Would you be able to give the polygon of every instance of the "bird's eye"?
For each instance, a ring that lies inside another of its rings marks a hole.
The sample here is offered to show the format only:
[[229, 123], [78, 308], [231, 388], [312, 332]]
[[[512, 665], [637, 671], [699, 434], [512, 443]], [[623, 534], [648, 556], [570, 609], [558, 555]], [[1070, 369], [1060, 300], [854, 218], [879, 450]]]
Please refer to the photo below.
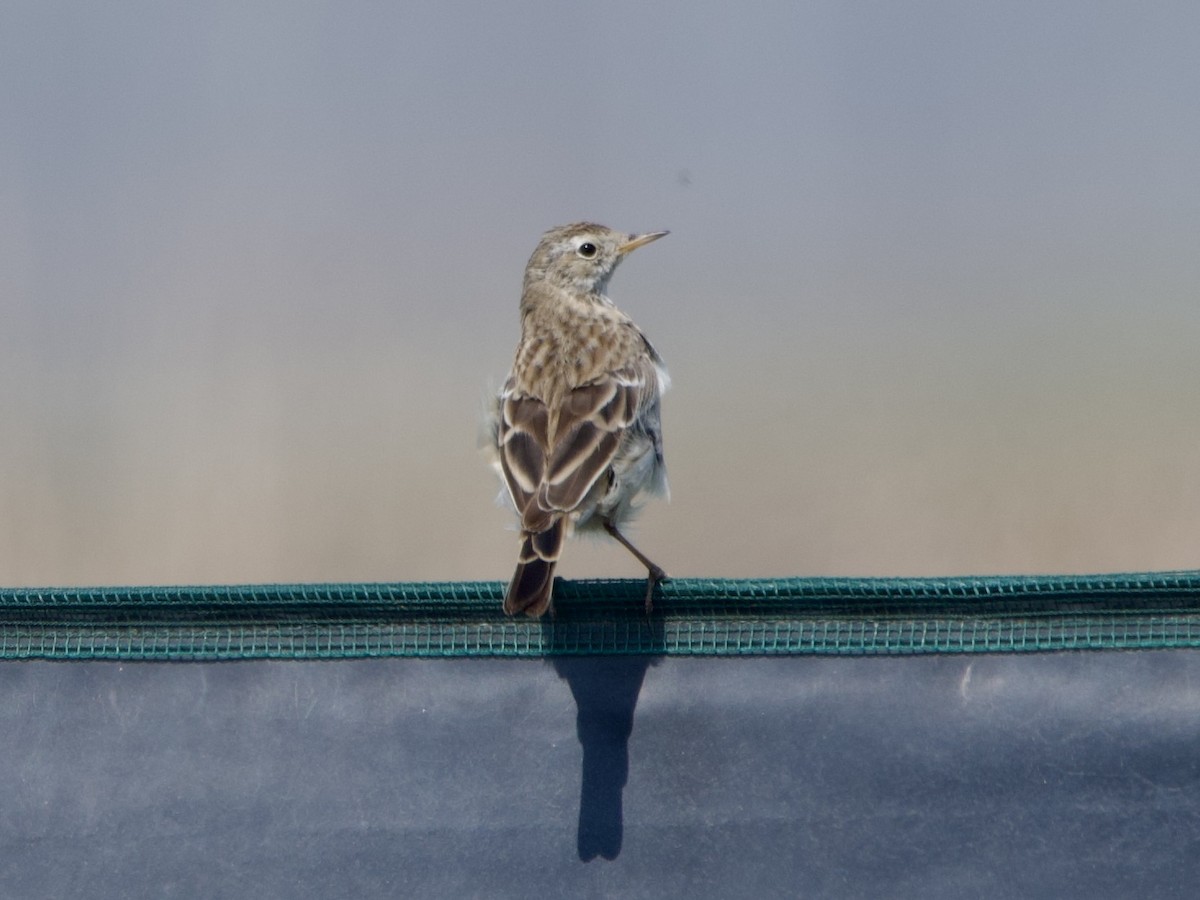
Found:
[[592, 259], [597, 255], [598, 249], [594, 243], [590, 242], [584, 242], [578, 247], [577, 252], [580, 257], [587, 259]]

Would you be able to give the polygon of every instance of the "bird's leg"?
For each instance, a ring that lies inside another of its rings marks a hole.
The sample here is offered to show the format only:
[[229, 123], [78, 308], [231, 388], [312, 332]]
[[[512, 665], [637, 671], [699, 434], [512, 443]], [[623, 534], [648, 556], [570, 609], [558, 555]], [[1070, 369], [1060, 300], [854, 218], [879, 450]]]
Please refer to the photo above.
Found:
[[668, 579], [667, 573], [635, 547], [619, 530], [611, 520], [603, 519], [603, 526], [607, 532], [635, 556], [648, 569], [647, 588], [645, 599], [645, 607], [648, 614], [652, 609], [654, 587], [660, 582]]

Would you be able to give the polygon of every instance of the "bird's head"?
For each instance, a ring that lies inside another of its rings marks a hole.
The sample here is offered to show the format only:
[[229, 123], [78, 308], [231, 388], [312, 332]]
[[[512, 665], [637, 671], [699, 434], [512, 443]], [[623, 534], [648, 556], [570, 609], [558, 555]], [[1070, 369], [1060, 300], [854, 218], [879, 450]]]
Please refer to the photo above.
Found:
[[626, 254], [667, 234], [667, 230], [638, 235], [621, 232], [593, 223], [576, 223], [554, 228], [546, 232], [529, 260], [525, 275], [525, 288], [539, 281], [546, 281], [575, 293], [587, 295], [602, 295], [614, 270]]

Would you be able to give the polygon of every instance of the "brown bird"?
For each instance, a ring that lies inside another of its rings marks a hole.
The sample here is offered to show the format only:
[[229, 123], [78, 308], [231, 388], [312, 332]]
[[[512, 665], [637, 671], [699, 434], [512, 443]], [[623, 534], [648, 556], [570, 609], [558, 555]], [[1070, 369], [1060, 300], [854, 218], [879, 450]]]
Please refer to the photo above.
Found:
[[492, 432], [497, 465], [520, 520], [520, 558], [504, 600], [504, 612], [539, 617], [552, 607], [553, 574], [565, 539], [576, 529], [603, 529], [632, 552], [648, 571], [646, 609], [651, 609], [654, 585], [668, 576], [623, 536], [618, 527], [635, 515], [641, 495], [667, 493], [660, 423], [660, 396], [670, 383], [661, 358], [635, 324], [604, 293], [611, 275], [626, 254], [669, 233], [663, 230], [634, 236], [588, 222], [553, 228], [544, 235], [527, 264], [520, 308], [522, 329], [512, 370], [496, 400]]

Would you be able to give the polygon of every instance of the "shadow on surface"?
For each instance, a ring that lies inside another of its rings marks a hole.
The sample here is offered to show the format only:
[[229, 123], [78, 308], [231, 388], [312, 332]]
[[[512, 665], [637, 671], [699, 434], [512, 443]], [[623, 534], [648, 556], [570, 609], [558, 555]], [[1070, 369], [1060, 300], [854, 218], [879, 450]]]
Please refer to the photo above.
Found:
[[656, 658], [649, 656], [625, 657], [560, 657], [553, 661], [556, 673], [567, 681], [577, 706], [576, 730], [582, 749], [582, 768], [577, 843], [579, 859], [587, 862], [599, 856], [612, 861], [620, 854], [623, 837], [623, 792], [629, 773], [628, 743], [633, 727], [634, 713], [646, 671]]
[[[886, 897], [890, 900], [1192, 898], [1200, 870], [1200, 651], [972, 657], [665, 659], [646, 677], [653, 656], [561, 657], [551, 664], [518, 660], [381, 660], [226, 664], [10, 663], [0, 668], [0, 898], [174, 897], [229, 898], [618, 896], [623, 898], [788, 897]], [[617, 857], [609, 864], [581, 865], [580, 858]]]

